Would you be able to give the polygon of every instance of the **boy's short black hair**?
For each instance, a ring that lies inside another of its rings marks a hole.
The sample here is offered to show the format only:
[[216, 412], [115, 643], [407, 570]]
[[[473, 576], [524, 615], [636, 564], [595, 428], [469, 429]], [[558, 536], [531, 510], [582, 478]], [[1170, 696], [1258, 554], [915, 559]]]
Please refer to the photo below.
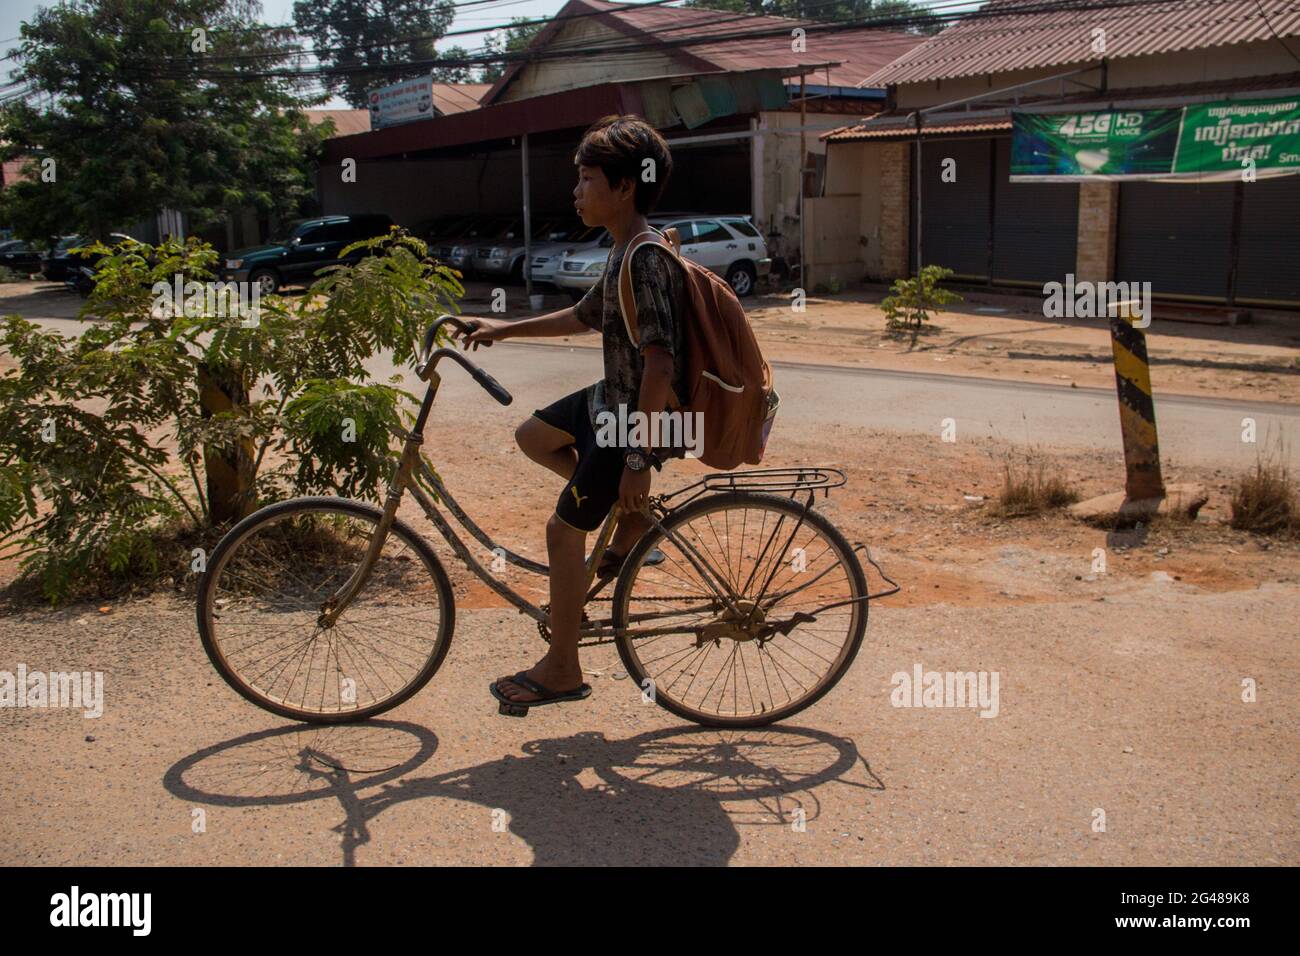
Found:
[[[672, 170], [672, 161], [669, 147], [659, 132], [636, 115], [609, 115], [597, 121], [585, 133], [575, 153], [575, 164], [601, 168], [612, 188], [617, 187], [625, 178], [635, 182], [634, 204], [638, 212], [644, 215], [652, 211], [663, 193]], [[643, 175], [646, 159], [653, 160], [653, 176]]]

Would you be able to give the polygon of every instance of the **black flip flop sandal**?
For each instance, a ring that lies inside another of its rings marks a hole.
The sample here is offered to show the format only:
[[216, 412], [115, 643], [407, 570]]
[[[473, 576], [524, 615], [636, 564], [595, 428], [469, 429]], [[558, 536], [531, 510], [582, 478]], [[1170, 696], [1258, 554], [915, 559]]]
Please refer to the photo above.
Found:
[[521, 671], [507, 679], [531, 693], [539, 695], [539, 699], [527, 701], [514, 701], [502, 694], [498, 688], [498, 681], [491, 682], [489, 686], [492, 696], [499, 701], [498, 714], [522, 718], [527, 715], [529, 708], [551, 704], [583, 700], [591, 694], [592, 687], [585, 682], [575, 689], [565, 692], [557, 692], [543, 686], [527, 676], [526, 671]]

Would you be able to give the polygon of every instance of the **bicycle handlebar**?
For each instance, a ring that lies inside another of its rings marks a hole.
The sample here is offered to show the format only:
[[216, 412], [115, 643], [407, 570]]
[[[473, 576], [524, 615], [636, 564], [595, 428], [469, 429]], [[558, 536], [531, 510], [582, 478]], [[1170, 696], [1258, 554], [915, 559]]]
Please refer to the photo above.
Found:
[[422, 365], [427, 363], [431, 348], [435, 340], [437, 332], [442, 325], [450, 323], [461, 332], [468, 332], [473, 328], [470, 324], [451, 315], [445, 314], [434, 321], [426, 332], [421, 353]]
[[438, 330], [444, 324], [449, 323], [462, 332], [472, 331], [473, 325], [450, 315], [442, 315], [427, 330], [421, 355], [422, 359], [417, 368], [417, 375], [422, 379], [426, 378], [427, 373], [440, 358], [451, 357], [462, 366], [480, 386], [484, 388], [494, 399], [504, 406], [510, 405], [513, 401], [512, 395], [492, 376], [453, 347], [442, 347], [430, 352]]

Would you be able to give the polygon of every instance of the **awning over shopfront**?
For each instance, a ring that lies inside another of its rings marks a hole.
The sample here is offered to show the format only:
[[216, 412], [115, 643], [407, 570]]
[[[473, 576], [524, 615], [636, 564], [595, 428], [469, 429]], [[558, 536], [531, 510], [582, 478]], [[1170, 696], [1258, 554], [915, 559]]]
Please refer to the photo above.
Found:
[[817, 63], [806, 67], [777, 68], [733, 73], [658, 77], [589, 86], [500, 103], [351, 136], [334, 138], [327, 142], [327, 161], [336, 163], [347, 157], [361, 161], [424, 153], [585, 126], [608, 114], [639, 114], [660, 129], [682, 126], [691, 130], [723, 117], [781, 108], [789, 102], [784, 78], [814, 69]]

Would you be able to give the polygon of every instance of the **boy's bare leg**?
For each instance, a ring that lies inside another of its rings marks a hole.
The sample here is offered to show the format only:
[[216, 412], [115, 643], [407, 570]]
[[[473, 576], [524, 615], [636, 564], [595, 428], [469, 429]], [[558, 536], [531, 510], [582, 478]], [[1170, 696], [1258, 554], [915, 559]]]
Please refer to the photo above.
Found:
[[626, 556], [650, 526], [649, 519], [643, 513], [637, 512], [633, 513], [629, 512], [622, 515], [608, 547], [618, 555]]
[[[550, 644], [547, 654], [527, 673], [529, 677], [550, 690], [561, 692], [575, 689], [583, 683], [578, 651], [578, 633], [586, 582], [585, 557], [586, 533], [572, 527], [553, 514], [547, 523], [547, 541], [550, 572]], [[525, 702], [538, 699], [537, 695], [515, 684], [506, 676], [498, 680], [498, 690], [511, 701]]]
[[[566, 433], [533, 416], [523, 422], [517, 429], [515, 435], [518, 446], [526, 456], [567, 480], [572, 477], [579, 457], [571, 439]], [[624, 557], [651, 525], [643, 514], [625, 514], [620, 520], [607, 548]]]
[[524, 421], [517, 429], [515, 435], [518, 446], [530, 459], [554, 472], [567, 481], [574, 473], [578, 460], [578, 453], [573, 444], [573, 437], [534, 416]]

